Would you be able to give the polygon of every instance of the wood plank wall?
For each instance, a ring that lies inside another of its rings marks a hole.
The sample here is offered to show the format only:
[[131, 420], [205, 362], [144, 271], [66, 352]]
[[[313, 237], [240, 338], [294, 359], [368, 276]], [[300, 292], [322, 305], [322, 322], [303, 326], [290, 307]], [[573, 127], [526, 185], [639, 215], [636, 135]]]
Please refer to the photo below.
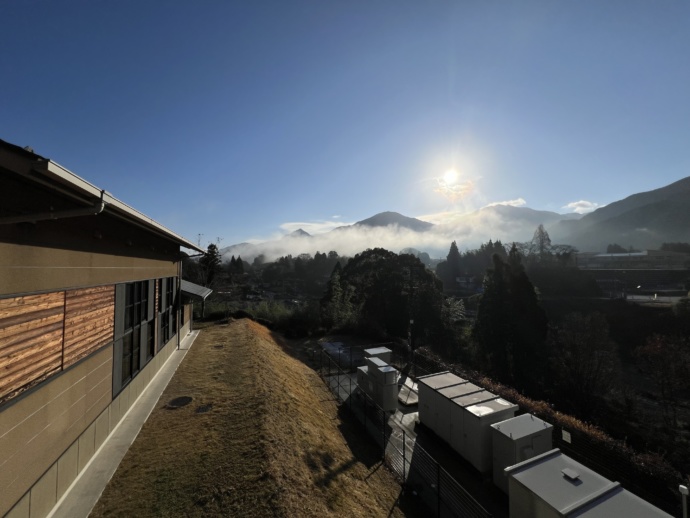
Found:
[[33, 295], [0, 300], [0, 400], [30, 383], [44, 379], [62, 368], [62, 351], [65, 296], [64, 291], [38, 295]]
[[74, 290], [66, 292], [65, 309], [64, 347], [64, 369], [113, 340], [115, 307], [115, 286], [104, 286], [102, 287]]
[[113, 340], [115, 305], [115, 287], [111, 286], [57, 292], [4, 299], [0, 299], [0, 403], [71, 365]]

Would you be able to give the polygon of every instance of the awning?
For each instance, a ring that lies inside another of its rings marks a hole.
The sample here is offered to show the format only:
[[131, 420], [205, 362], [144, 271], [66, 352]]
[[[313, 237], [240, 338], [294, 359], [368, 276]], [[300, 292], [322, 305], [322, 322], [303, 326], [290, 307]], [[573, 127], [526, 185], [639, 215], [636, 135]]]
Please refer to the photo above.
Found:
[[209, 288], [195, 284], [185, 280], [181, 280], [181, 290], [183, 294], [196, 299], [200, 300], [204, 300], [214, 291]]

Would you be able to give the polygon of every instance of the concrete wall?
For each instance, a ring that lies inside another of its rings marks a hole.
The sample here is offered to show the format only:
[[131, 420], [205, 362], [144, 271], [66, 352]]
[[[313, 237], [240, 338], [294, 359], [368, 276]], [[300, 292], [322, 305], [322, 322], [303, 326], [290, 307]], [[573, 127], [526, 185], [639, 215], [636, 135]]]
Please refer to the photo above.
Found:
[[0, 414], [0, 458], [4, 464], [0, 465], [0, 515], [9, 518], [40, 518], [46, 516], [83, 469], [177, 347], [177, 336], [174, 336], [112, 402], [112, 346], [107, 347], [48, 382], [45, 386], [14, 403]]

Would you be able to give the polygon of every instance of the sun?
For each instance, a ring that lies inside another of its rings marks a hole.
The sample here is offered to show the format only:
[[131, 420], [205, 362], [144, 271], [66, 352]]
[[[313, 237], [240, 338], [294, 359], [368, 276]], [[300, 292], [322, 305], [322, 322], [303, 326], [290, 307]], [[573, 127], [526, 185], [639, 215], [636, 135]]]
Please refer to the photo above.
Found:
[[446, 185], [452, 185], [456, 183], [459, 175], [457, 171], [453, 169], [450, 169], [445, 172], [443, 176], [443, 180]]

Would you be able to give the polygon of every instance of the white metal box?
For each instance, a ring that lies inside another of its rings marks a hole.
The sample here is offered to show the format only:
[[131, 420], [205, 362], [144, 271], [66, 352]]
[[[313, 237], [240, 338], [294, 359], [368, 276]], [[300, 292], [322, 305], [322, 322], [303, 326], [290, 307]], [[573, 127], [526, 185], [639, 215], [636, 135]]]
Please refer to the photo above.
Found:
[[553, 448], [552, 441], [553, 426], [532, 414], [524, 414], [491, 425], [492, 431], [493, 473], [494, 484], [508, 494], [508, 480], [503, 472], [505, 468], [547, 452]]
[[388, 364], [387, 366], [379, 368], [380, 377], [379, 377], [381, 384], [386, 385], [396, 384], [397, 386], [399, 375], [398, 370]]
[[381, 367], [387, 366], [387, 363], [377, 357], [368, 357], [364, 359], [369, 370], [369, 375], [377, 377], [377, 375], [374, 371], [378, 370]]
[[418, 392], [418, 399], [419, 421], [436, 432], [438, 417], [440, 412], [445, 398], [438, 393], [439, 389], [461, 384], [467, 381], [451, 373], [446, 371], [417, 378]]
[[366, 349], [363, 351], [365, 358], [373, 357], [377, 357], [386, 363], [390, 363], [391, 359], [391, 355], [392, 351], [385, 347], [379, 347], [375, 348]]
[[482, 402], [498, 398], [498, 396], [486, 390], [480, 389], [452, 399], [452, 403], [450, 407], [450, 444], [452, 448], [466, 459], [466, 432], [464, 427], [466, 408]]
[[492, 434], [493, 430], [490, 425], [513, 417], [518, 409], [517, 405], [501, 398], [497, 398], [467, 407], [463, 419], [464, 451], [460, 454], [482, 473], [489, 473], [493, 466], [492, 443]]
[[432, 419], [434, 426], [434, 430], [440, 438], [450, 444], [453, 432], [452, 413], [453, 399], [463, 396], [483, 391], [481, 387], [469, 382], [465, 382], [458, 384], [443, 388], [437, 390], [437, 396], [435, 396], [435, 403], [437, 411], [435, 420]]
[[395, 411], [398, 407], [398, 398], [399, 388], [397, 384], [386, 384], [388, 385], [375, 384], [375, 395], [376, 393], [375, 402], [385, 411]]
[[369, 383], [368, 374], [368, 366], [361, 366], [357, 368], [357, 384], [360, 389], [368, 393], [368, 387]]

